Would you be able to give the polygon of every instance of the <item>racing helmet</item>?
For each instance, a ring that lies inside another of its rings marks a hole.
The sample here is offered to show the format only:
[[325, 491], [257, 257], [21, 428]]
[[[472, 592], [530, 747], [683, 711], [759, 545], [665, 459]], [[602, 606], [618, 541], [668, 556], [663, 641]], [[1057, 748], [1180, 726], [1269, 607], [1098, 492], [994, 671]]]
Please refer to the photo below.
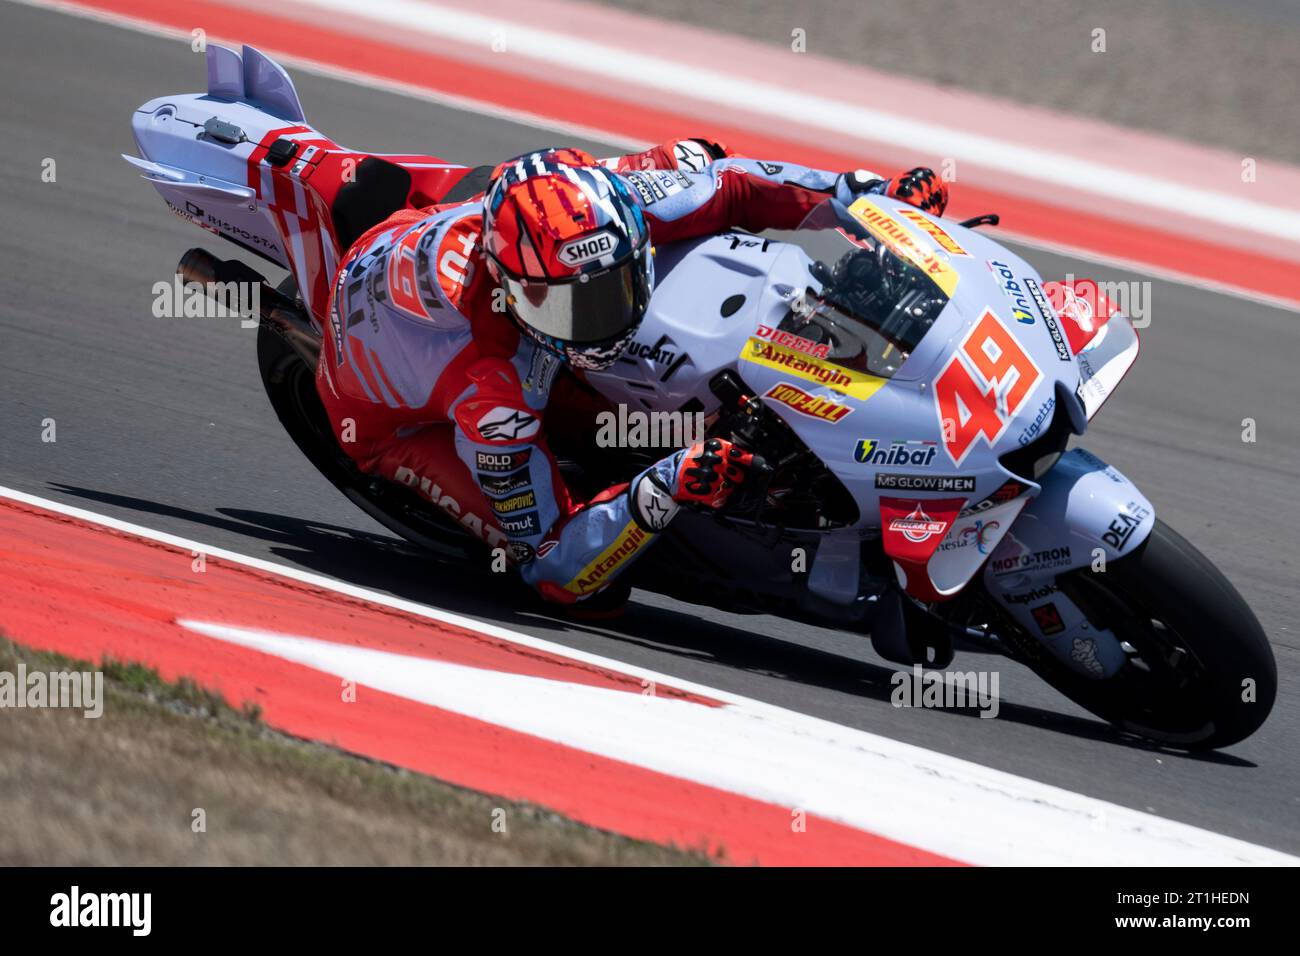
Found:
[[640, 209], [622, 179], [581, 150], [565, 149], [530, 153], [498, 166], [484, 201], [483, 247], [489, 272], [504, 291], [507, 312], [523, 334], [578, 369], [597, 370], [612, 366], [636, 332], [646, 309], [653, 284], [653, 266], [647, 226]]

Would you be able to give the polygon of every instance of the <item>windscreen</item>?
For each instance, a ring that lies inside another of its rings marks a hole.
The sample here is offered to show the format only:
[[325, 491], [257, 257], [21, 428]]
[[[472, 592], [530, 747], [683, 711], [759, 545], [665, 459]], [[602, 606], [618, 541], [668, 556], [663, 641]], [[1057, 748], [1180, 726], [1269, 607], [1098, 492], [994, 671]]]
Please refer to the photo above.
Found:
[[815, 344], [826, 361], [883, 378], [892, 377], [923, 338], [948, 302], [948, 296], [922, 266], [895, 251], [896, 244], [880, 238], [840, 202], [830, 199], [815, 208], [796, 231], [783, 238], [800, 246], [813, 261], [810, 269], [812, 281], [802, 295], [796, 296], [779, 329]]

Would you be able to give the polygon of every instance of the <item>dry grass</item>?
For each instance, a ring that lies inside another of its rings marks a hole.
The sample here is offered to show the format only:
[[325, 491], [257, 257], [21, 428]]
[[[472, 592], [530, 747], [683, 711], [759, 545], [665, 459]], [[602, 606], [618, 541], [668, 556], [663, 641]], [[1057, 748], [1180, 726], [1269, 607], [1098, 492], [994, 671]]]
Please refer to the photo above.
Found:
[[[147, 668], [106, 661], [104, 717], [86, 720], [79, 711], [52, 709], [2, 709], [0, 719], [0, 865], [422, 865], [686, 865], [706, 862], [702, 857], [597, 831], [537, 807], [508, 802], [272, 731], [252, 712], [240, 712], [190, 681], [168, 684]], [[87, 665], [0, 641], [0, 671], [15, 672], [20, 660], [32, 669], [92, 669]], [[206, 812], [206, 833], [191, 829], [196, 807]], [[505, 833], [493, 832], [494, 809], [504, 809]]]

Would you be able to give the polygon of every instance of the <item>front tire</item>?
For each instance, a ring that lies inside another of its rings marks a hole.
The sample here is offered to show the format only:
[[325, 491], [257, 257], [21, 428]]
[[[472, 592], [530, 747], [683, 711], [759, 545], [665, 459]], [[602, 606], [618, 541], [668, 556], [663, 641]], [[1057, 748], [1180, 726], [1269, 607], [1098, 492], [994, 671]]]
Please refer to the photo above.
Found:
[[1165, 745], [1192, 750], [1222, 748], [1247, 738], [1265, 722], [1275, 702], [1277, 684], [1276, 663], [1268, 639], [1251, 609], [1225, 576], [1183, 537], [1157, 519], [1149, 537], [1131, 553], [1110, 563], [1103, 574], [1080, 568], [1058, 578], [1057, 585], [1082, 609], [1094, 626], [1110, 628], [1126, 646], [1128, 661], [1113, 677], [1100, 681], [1085, 678], [1056, 660], [1037, 641], [1037, 652], [1017, 655], [1067, 697], [1121, 729]]

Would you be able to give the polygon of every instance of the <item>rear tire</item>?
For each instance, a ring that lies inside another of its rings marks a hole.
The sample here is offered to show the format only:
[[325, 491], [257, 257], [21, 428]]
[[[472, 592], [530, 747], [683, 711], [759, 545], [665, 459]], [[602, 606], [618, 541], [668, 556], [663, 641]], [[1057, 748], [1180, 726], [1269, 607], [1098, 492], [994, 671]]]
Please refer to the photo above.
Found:
[[[458, 562], [481, 553], [481, 544], [449, 517], [426, 505], [423, 500], [405, 488], [361, 472], [338, 445], [315, 387], [315, 373], [274, 328], [264, 321], [259, 325], [257, 345], [259, 370], [268, 397], [281, 423], [302, 453], [347, 498], [389, 530], [435, 556]], [[292, 276], [281, 283], [277, 290], [290, 297], [297, 295]]]
[[1073, 701], [1124, 730], [1163, 744], [1193, 750], [1221, 748], [1246, 739], [1265, 722], [1275, 701], [1277, 684], [1276, 665], [1270, 643], [1251, 609], [1225, 576], [1184, 538], [1158, 519], [1149, 537], [1132, 553], [1110, 563], [1102, 574], [1084, 568], [1061, 576], [1056, 583], [1098, 626], [1110, 628], [1133, 648], [1123, 669], [1104, 681], [1091, 680], [1067, 668], [1036, 642], [1037, 652], [1023, 655], [1027, 664]]

